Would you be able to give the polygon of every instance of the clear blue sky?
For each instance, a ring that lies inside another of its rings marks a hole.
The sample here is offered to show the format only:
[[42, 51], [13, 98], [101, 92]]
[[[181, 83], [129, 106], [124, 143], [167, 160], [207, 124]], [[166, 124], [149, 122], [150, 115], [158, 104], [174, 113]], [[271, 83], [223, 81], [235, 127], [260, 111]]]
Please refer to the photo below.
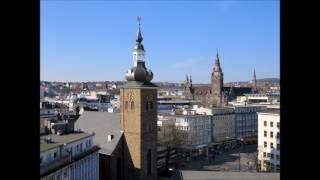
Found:
[[143, 43], [146, 50], [146, 66], [154, 72], [154, 81], [183, 82], [187, 73], [192, 75], [194, 83], [209, 83], [216, 53], [218, 47], [225, 82], [251, 80], [254, 67], [258, 78], [280, 78], [280, 27], [279, 0], [239, 1], [158, 1], [154, 2], [144, 1], [97, 1], [71, 0], [67, 1], [47, 0], [41, 0], [41, 53], [40, 57], [41, 69], [41, 80], [56, 81], [89, 81], [124, 80], [125, 73], [132, 65], [132, 56], [131, 52], [135, 44], [135, 39], [137, 28], [137, 15], [142, 16], [141, 28], [144, 39]]

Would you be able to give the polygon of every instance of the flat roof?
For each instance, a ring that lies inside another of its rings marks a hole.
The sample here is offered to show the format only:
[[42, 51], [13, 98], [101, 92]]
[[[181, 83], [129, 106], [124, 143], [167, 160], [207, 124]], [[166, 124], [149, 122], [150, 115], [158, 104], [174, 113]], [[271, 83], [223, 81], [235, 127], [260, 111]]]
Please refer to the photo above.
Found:
[[278, 109], [274, 110], [273, 108], [272, 110], [268, 110], [263, 112], [256, 112], [259, 114], [263, 114], [276, 115], [280, 115], [280, 110]]
[[[92, 134], [81, 132], [75, 132], [77, 133], [61, 134], [63, 135], [52, 134], [40, 136], [40, 152], [43, 152], [60, 146], [66, 143], [67, 144], [71, 143], [78, 140], [92, 136], [94, 135]], [[51, 143], [46, 142], [45, 139], [47, 138], [51, 138]]]
[[280, 180], [280, 173], [265, 173], [245, 172], [238, 172], [212, 171], [187, 171], [183, 170], [182, 169], [181, 174], [182, 175], [184, 180], [233, 180]]

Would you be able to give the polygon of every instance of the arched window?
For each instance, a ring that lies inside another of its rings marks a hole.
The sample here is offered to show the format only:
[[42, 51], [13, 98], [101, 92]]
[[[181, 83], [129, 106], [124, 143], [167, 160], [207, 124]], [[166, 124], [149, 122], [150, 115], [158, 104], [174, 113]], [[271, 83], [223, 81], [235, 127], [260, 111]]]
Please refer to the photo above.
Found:
[[147, 175], [150, 176], [151, 176], [151, 151], [149, 148], [147, 156]]
[[125, 109], [128, 109], [128, 101], [125, 101]]
[[148, 112], [148, 107], [149, 109], [148, 105], [149, 107], [148, 100], [145, 104], [145, 107]]
[[131, 101], [131, 109], [134, 109], [134, 101]]

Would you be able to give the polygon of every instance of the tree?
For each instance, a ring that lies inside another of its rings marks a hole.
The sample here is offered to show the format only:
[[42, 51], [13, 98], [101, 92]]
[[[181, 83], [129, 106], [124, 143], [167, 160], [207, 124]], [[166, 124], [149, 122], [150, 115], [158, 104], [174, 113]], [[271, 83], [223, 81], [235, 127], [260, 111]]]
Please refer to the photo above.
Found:
[[176, 129], [174, 124], [166, 124], [162, 126], [161, 126], [158, 132], [158, 143], [161, 147], [162, 146], [166, 147], [165, 167], [166, 170], [168, 170], [169, 163], [170, 157], [170, 153], [172, 150], [176, 145], [178, 140], [176, 136]]

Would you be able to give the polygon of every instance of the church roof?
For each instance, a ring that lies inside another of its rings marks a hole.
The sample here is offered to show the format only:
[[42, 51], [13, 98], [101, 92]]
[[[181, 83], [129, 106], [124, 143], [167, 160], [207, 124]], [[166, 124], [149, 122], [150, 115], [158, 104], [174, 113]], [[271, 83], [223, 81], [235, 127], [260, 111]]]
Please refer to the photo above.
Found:
[[[120, 113], [110, 113], [106, 112], [90, 111], [84, 111], [84, 112], [76, 122], [75, 125], [75, 129], [79, 128], [83, 131], [88, 132], [94, 132], [95, 134], [93, 137], [93, 142], [101, 147], [100, 153], [104, 154], [111, 155], [119, 142], [121, 138], [123, 133], [120, 130]], [[108, 141], [108, 135], [113, 135], [113, 139], [110, 141]]]
[[[232, 87], [234, 95], [236, 96], [240, 96], [245, 94], [246, 93], [251, 93], [252, 89], [251, 87]], [[231, 87], [223, 87], [223, 91], [230, 92]]]
[[198, 95], [198, 94], [202, 95], [201, 94], [203, 95], [206, 94], [211, 91], [211, 87], [209, 86], [203, 86], [201, 87], [193, 87], [193, 90], [194, 94]]

